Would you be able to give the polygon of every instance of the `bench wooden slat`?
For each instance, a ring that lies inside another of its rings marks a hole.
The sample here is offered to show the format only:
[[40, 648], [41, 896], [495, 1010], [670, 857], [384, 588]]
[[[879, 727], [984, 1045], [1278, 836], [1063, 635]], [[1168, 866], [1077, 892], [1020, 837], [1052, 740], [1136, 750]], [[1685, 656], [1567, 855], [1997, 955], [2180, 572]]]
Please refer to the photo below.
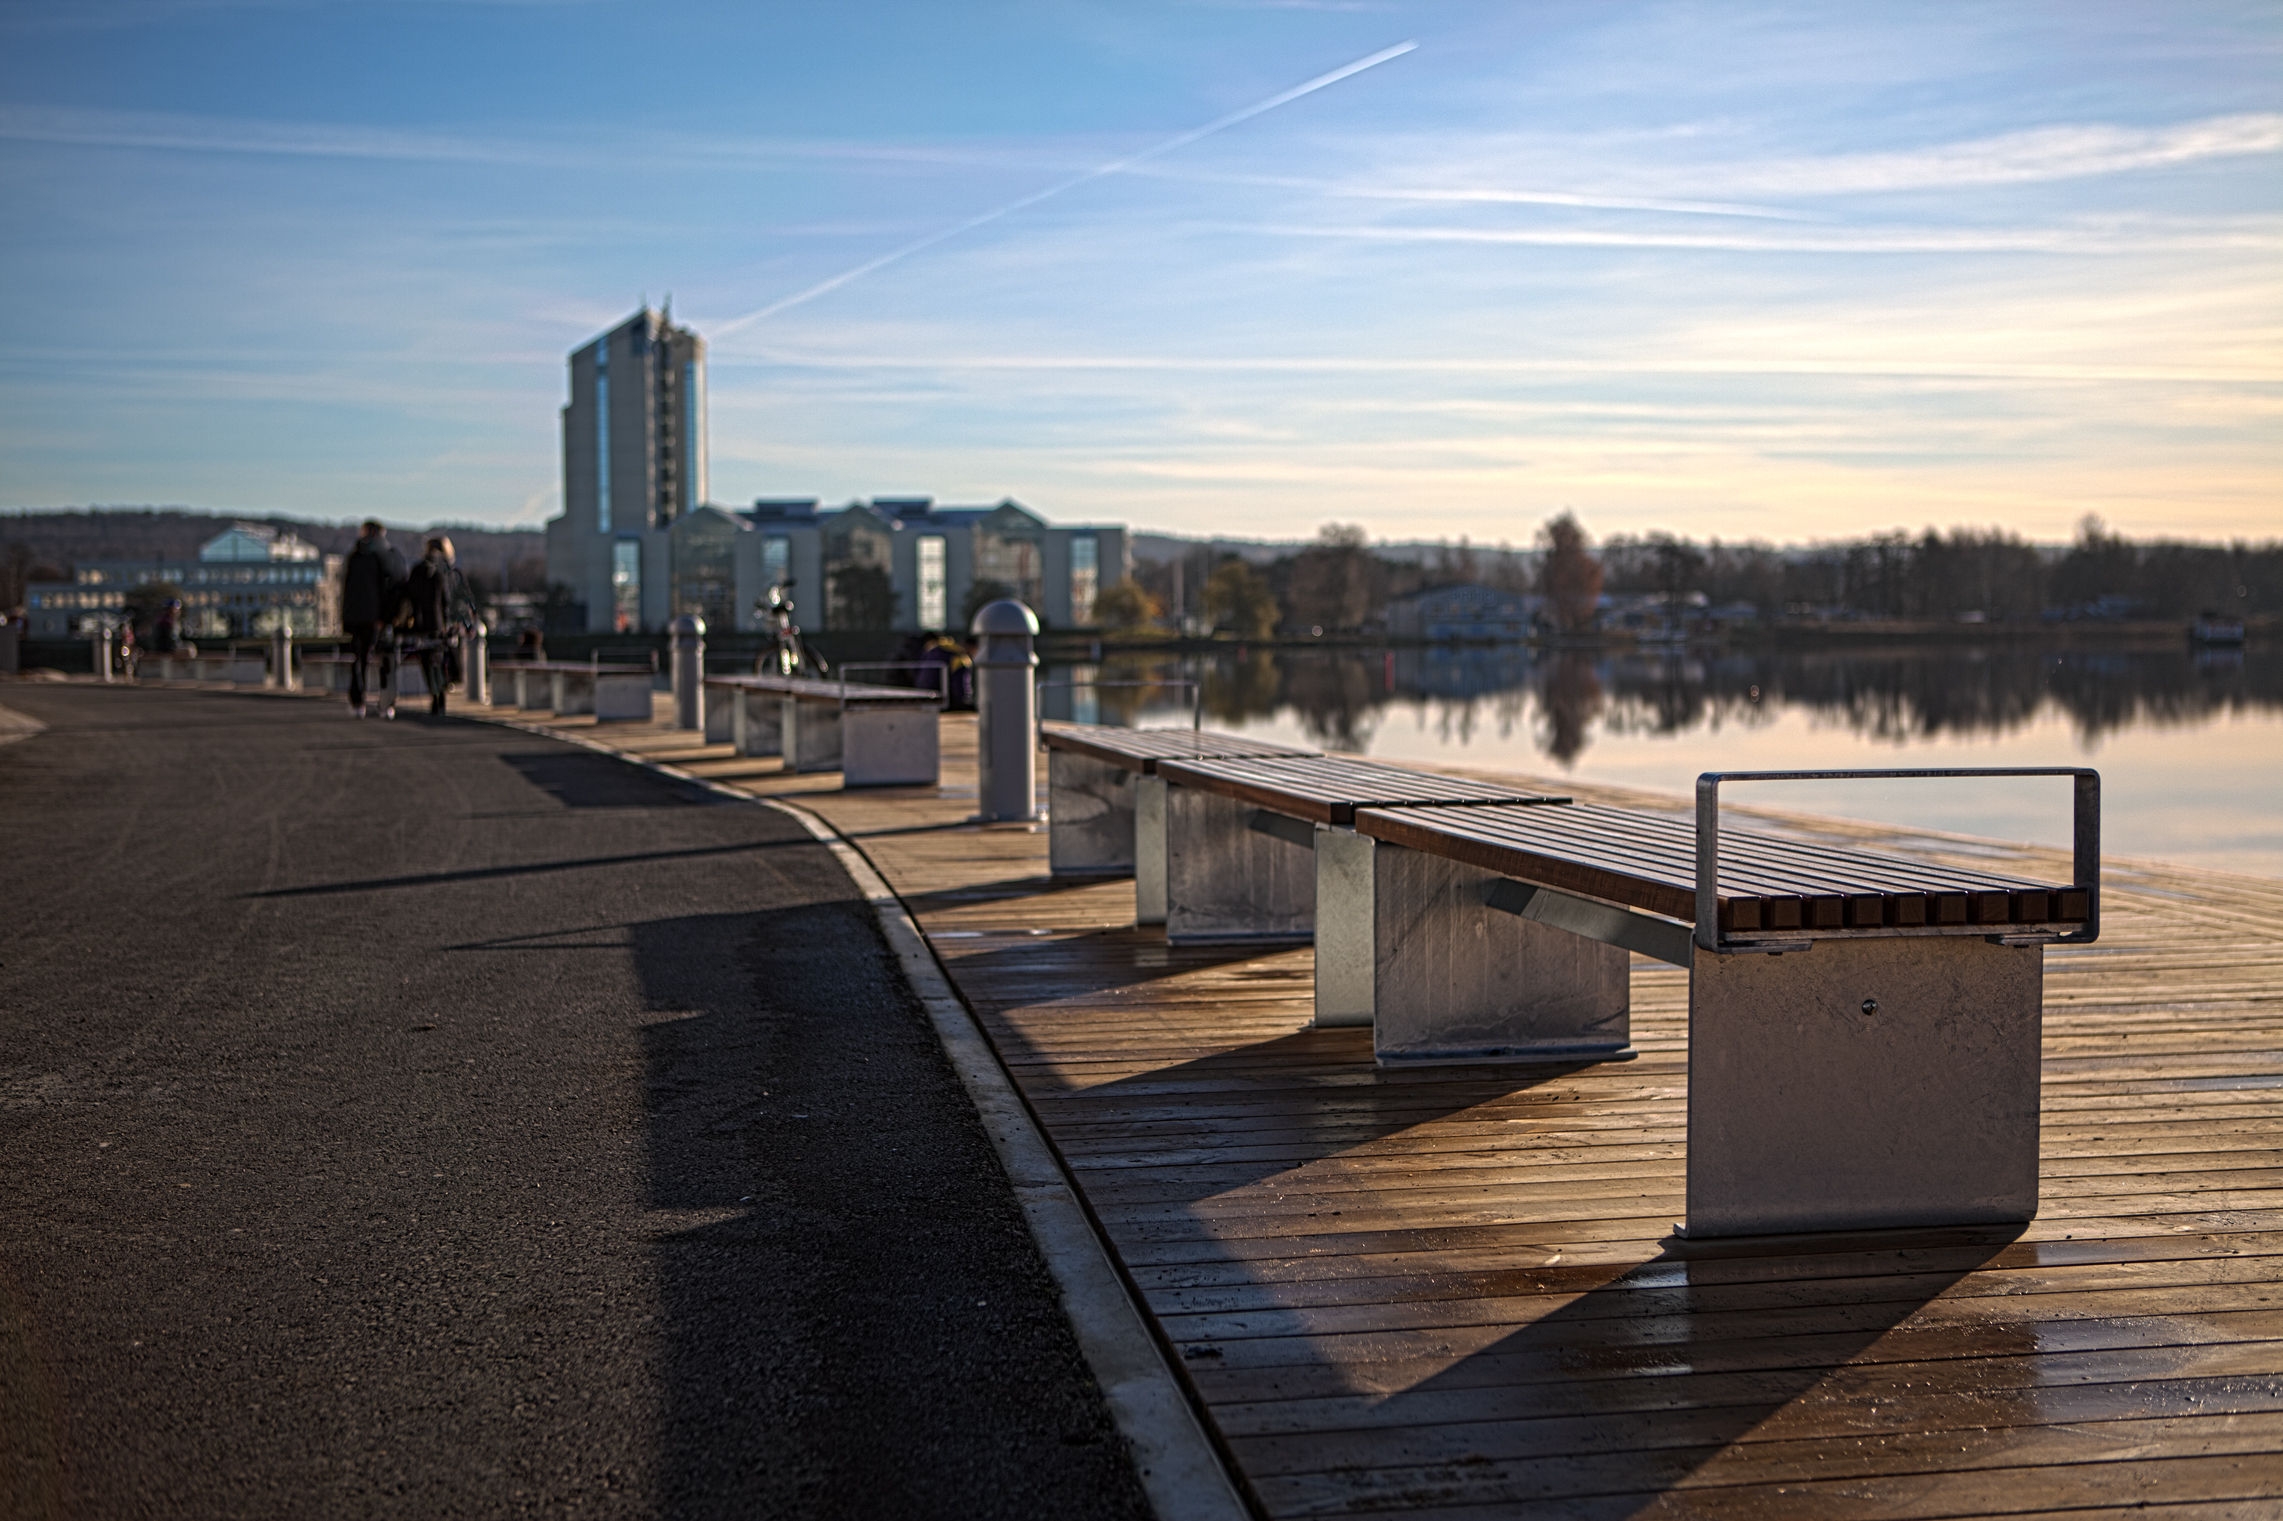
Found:
[[1173, 785], [1209, 792], [1297, 819], [1341, 826], [1353, 824], [1358, 809], [1504, 803], [1512, 805], [1567, 804], [1565, 799], [1472, 780], [1336, 757], [1161, 760], [1156, 774]]
[[1109, 726], [1050, 723], [1041, 728], [1047, 749], [1071, 753], [1145, 775], [1154, 775], [1159, 761], [1260, 757], [1313, 757], [1321, 752], [1292, 748], [1257, 739], [1199, 730], [1166, 728], [1152, 729], [1126, 729]]
[[[2083, 889], [1828, 847], [1743, 831], [1722, 831], [1719, 884], [1723, 928], [1744, 931], [1820, 930], [2065, 924], [2083, 922], [2086, 910]], [[1355, 816], [1359, 833], [1525, 880], [1691, 923], [1695, 915], [1695, 837], [1694, 822], [1591, 805], [1562, 808], [1521, 808], [1493, 805], [1464, 809], [1363, 810]]]

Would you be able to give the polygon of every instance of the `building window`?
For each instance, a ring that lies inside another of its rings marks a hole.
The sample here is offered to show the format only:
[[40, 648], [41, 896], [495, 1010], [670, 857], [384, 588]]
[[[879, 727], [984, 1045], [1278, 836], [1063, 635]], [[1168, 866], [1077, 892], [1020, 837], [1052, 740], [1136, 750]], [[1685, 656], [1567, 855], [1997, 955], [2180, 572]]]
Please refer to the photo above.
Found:
[[938, 535], [923, 535], [916, 540], [916, 566], [918, 621], [921, 628], [932, 631], [944, 628], [948, 621], [948, 587], [945, 537]]
[[638, 540], [622, 540], [614, 542], [612, 556], [611, 588], [614, 611], [614, 626], [617, 632], [635, 631], [641, 627], [641, 546]]
[[787, 587], [790, 574], [790, 541], [787, 536], [764, 536], [762, 543], [762, 582], [764, 589], [773, 587], [782, 590]]
[[708, 494], [705, 424], [704, 372], [693, 358], [684, 364], [683, 402], [686, 412], [685, 429], [689, 494], [684, 507], [694, 507], [705, 504]]
[[1070, 539], [1070, 618], [1075, 627], [1090, 627], [1094, 621], [1094, 608], [1099, 585], [1098, 538], [1092, 534], [1076, 534]]
[[611, 485], [609, 379], [607, 369], [607, 340], [598, 341], [595, 348], [596, 379], [595, 384], [597, 501], [598, 507], [598, 531], [608, 533], [612, 526]]

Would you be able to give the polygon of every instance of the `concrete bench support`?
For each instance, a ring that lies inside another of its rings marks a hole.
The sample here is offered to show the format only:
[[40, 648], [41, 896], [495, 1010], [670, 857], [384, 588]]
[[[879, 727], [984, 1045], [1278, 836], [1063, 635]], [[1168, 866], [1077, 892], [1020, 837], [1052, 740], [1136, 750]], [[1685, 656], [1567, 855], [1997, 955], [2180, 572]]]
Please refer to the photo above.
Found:
[[1134, 841], [1137, 925], [1165, 925], [1168, 913], [1167, 854], [1169, 785], [1156, 776], [1140, 776], [1134, 781], [1135, 811]]
[[705, 698], [704, 713], [704, 737], [708, 744], [730, 743], [734, 740], [735, 712], [737, 689], [718, 687], [708, 682]]
[[1504, 880], [1495, 873], [1330, 826], [1316, 826], [1316, 1022], [1321, 1025], [1371, 1025], [1379, 1061], [1603, 1061], [1629, 1054], [1629, 956], [1624, 950], [1494, 908], [1489, 889]]
[[840, 770], [843, 754], [843, 713], [837, 702], [809, 701], [789, 697], [785, 703], [783, 751], [787, 770], [798, 773]]
[[590, 710], [598, 721], [649, 721], [653, 715], [652, 695], [655, 682], [646, 672], [614, 673], [605, 670], [591, 679]]
[[937, 710], [931, 705], [902, 704], [894, 707], [851, 707], [841, 714], [844, 787], [934, 785], [940, 776], [940, 736]]
[[1167, 788], [1165, 841], [1166, 925], [1169, 942], [1220, 943], [1255, 940], [1305, 940], [1315, 928], [1315, 869], [1312, 825], [1264, 813], [1251, 805], [1193, 787]]
[[549, 672], [550, 692], [548, 705], [553, 713], [559, 716], [589, 715], [595, 713], [595, 682], [592, 673], [575, 668], [559, 667]]
[[1697, 1237], [2027, 1221], [2037, 1214], [2042, 947], [1993, 945], [1977, 935], [1817, 940], [1811, 952], [1777, 955], [1697, 952], [1690, 985], [1687, 1235]]
[[544, 669], [521, 667], [514, 670], [514, 702], [519, 711], [536, 711], [550, 709], [554, 700], [554, 673]]
[[1055, 875], [1124, 874], [1137, 869], [1135, 770], [1058, 748], [1049, 752], [1050, 871]]
[[738, 687], [731, 706], [733, 742], [739, 755], [753, 757], [780, 756], [784, 752], [785, 712], [791, 700], [777, 693]]

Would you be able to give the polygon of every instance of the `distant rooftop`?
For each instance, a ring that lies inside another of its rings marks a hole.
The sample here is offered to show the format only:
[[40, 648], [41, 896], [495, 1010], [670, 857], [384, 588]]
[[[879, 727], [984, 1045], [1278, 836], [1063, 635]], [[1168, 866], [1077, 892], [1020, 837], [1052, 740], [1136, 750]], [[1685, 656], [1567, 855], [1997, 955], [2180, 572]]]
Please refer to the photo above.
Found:
[[264, 525], [238, 523], [201, 546], [198, 557], [204, 563], [227, 563], [317, 560], [320, 556], [316, 547], [293, 535]]

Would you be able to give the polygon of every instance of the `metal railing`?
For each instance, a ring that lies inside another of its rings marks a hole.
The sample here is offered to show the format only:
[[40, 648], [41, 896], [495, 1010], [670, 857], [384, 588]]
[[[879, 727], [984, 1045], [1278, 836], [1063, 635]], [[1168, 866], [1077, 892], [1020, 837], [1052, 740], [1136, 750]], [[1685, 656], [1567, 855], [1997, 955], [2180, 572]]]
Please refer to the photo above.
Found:
[[[1040, 694], [1050, 689], [1074, 689], [1082, 687], [1093, 689], [1189, 689], [1192, 694], [1191, 715], [1193, 732], [1201, 731], [1203, 686], [1201, 680], [1182, 677], [1143, 681], [1119, 680], [1108, 681], [1076, 678], [1035, 683]], [[1037, 709], [1035, 740], [1043, 746], [1043, 703]]]
[[2087, 892], [2087, 915], [2080, 930], [2064, 935], [1998, 936], [2007, 943], [2081, 944], [2097, 940], [2099, 931], [2100, 775], [2090, 768], [2063, 767], [1761, 771], [1700, 774], [1697, 784], [1695, 943], [1707, 950], [1764, 949], [1806, 949], [1807, 940], [1766, 940], [1753, 944], [1723, 943], [1718, 924], [1719, 788], [1725, 782], [1854, 780], [2066, 776], [2073, 778], [2073, 888]]

